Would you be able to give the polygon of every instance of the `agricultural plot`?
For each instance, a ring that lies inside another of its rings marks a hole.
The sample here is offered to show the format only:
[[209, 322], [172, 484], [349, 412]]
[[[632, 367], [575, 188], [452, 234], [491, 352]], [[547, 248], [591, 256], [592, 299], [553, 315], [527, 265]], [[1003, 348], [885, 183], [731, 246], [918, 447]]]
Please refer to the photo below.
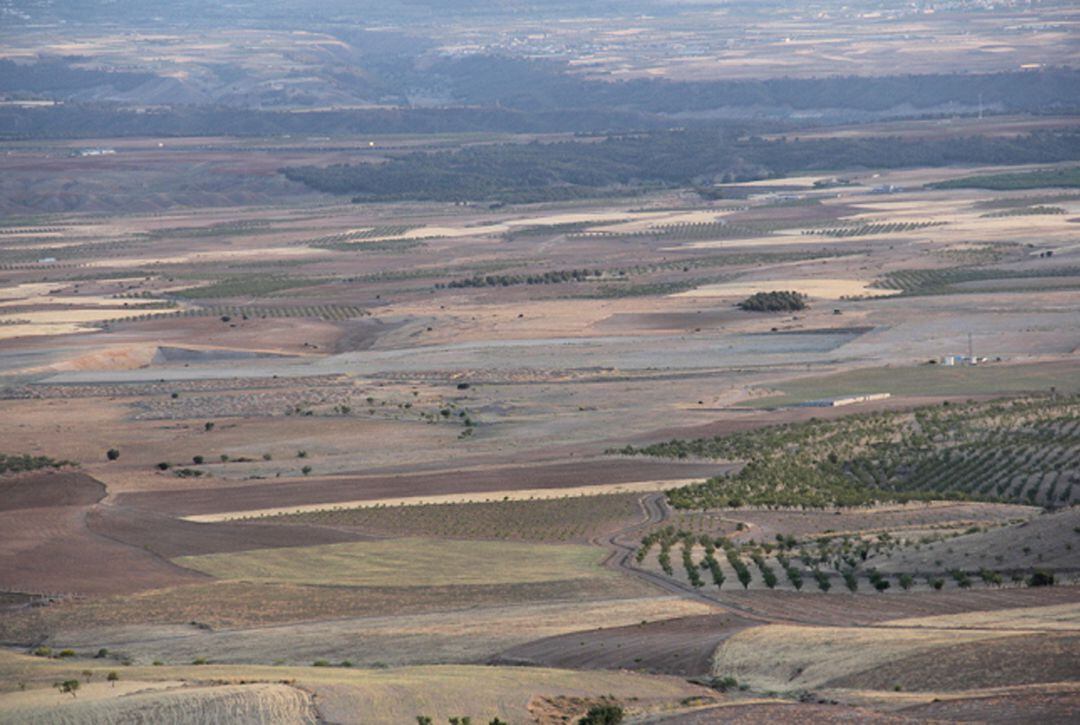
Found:
[[786, 225], [762, 223], [751, 225], [732, 224], [722, 221], [712, 222], [685, 223], [654, 226], [636, 231], [586, 231], [567, 234], [567, 238], [572, 240], [601, 238], [612, 241], [646, 240], [657, 240], [677, 242], [723, 239], [741, 239], [762, 237]]
[[[754, 522], [755, 511], [702, 512], [727, 526], [724, 533], [679, 529], [670, 524], [647, 533], [636, 553], [637, 565], [714, 597], [745, 590], [853, 594], [860, 592], [909, 594], [921, 592], [940, 596], [941, 591], [995, 591], [1075, 583], [1080, 577], [1072, 547], [1079, 544], [1076, 508], [1039, 516], [971, 522], [920, 523], [916, 508], [904, 507], [895, 513], [910, 512], [911, 524], [898, 517], [889, 519], [890, 508], [882, 510], [877, 527], [859, 533], [804, 530], [799, 534], [776, 534]], [[778, 523], [789, 517], [797, 522], [805, 511], [760, 512]]]
[[936, 189], [950, 189], [973, 188], [1003, 191], [1052, 188], [1072, 188], [1080, 186], [1080, 166], [1056, 169], [1047, 169], [1036, 171], [979, 175], [964, 177], [935, 183], [930, 186]]
[[945, 367], [937, 365], [912, 367], [881, 367], [863, 368], [822, 376], [812, 376], [771, 384], [768, 388], [780, 391], [782, 395], [757, 398], [746, 403], [746, 407], [767, 408], [792, 405], [829, 398], [839, 398], [879, 391], [889, 392], [894, 396], [910, 396], [921, 397], [1022, 394], [1056, 389], [1068, 393], [1080, 392], [1076, 365], [1066, 362]]
[[673, 510], [665, 523], [679, 531], [745, 540], [770, 541], [778, 534], [812, 539], [827, 535], [854, 535], [885, 531], [896, 534], [904, 532], [943, 532], [963, 531], [973, 526], [989, 528], [1026, 520], [1042, 512], [1039, 508], [1015, 505], [974, 502], [916, 502], [911, 504], [847, 509], [813, 509], [795, 510], [741, 509]]
[[[215, 630], [337, 620], [360, 617], [383, 617], [429, 614], [456, 610], [505, 607], [574, 602], [578, 607], [599, 601], [609, 608], [625, 600], [649, 601], [655, 590], [630, 578], [597, 577], [515, 584], [366, 587], [352, 587], [233, 581], [210, 581], [149, 590], [128, 595], [66, 600], [49, 607], [40, 607], [7, 613], [0, 620], [0, 641], [27, 644], [53, 636], [77, 638], [84, 632], [102, 628], [152, 625], [192, 627], [191, 621]], [[669, 615], [674, 613], [674, 603], [666, 602]], [[222, 607], [221, 602], [233, 602], [231, 607]]]
[[170, 292], [168, 296], [183, 299], [214, 299], [240, 297], [256, 297], [269, 296], [282, 291], [323, 284], [329, 280], [267, 275], [252, 275], [248, 276], [224, 279], [205, 285]]
[[[972, 526], [953, 536], [941, 538], [914, 536], [916, 545], [899, 546], [871, 555], [869, 564], [886, 573], [905, 572], [939, 572], [946, 576], [949, 569], [959, 568], [965, 571], [974, 582], [979, 583], [983, 572], [1001, 572], [1003, 581], [1012, 582], [1014, 573], [1026, 577], [1034, 570], [1056, 573], [1064, 583], [1074, 580], [1080, 572], [1080, 557], [1076, 553], [1080, 548], [1080, 509], [1072, 506], [1036, 516], [1024, 522], [1007, 526], [991, 527]], [[997, 579], [990, 575], [989, 582], [994, 583]]]
[[351, 586], [416, 586], [514, 584], [609, 576], [597, 568], [603, 552], [595, 548], [571, 545], [533, 545], [508, 542], [446, 541], [414, 538], [216, 554], [178, 558], [173, 561], [183, 566], [221, 579]]
[[820, 235], [840, 238], [887, 234], [901, 234], [943, 225], [947, 222], [935, 221], [920, 221], [918, 222], [896, 222], [865, 224], [831, 228], [819, 230], [805, 230], [801, 233], [808, 235]]
[[750, 629], [735, 635], [722, 644], [715, 655], [713, 666], [715, 675], [732, 677], [757, 689], [787, 691], [823, 687], [846, 676], [872, 669], [903, 657], [943, 652], [962, 645], [997, 640], [1012, 644], [1009, 640], [1023, 641], [1024, 633], [952, 629], [923, 629], [906, 631], [884, 628], [807, 627], [787, 625], [770, 625]]
[[[778, 541], [735, 543], [727, 537], [714, 537], [670, 529], [661, 529], [646, 536], [637, 554], [639, 564], [654, 571], [658, 568], [668, 576], [706, 591], [762, 589], [789, 591], [841, 591], [934, 590], [957, 586], [940, 567], [928, 566], [916, 575], [907, 571], [883, 573], [876, 568], [878, 557], [891, 553], [897, 548], [921, 549], [931, 543], [949, 539], [958, 534], [938, 533], [912, 538], [893, 538], [885, 531], [868, 538], [846, 536], [836, 539], [826, 536], [811, 540], [778, 536]], [[1006, 579], [1004, 573], [983, 570], [999, 576], [979, 584], [1002, 584]], [[683, 566], [676, 568], [672, 566], [672, 555], [677, 551]], [[1026, 578], [1020, 573], [1013, 585], [1022, 584]], [[654, 540], [657, 546], [656, 556], [651, 555]], [[970, 588], [970, 578], [963, 588]]]
[[1065, 209], [1057, 206], [1039, 205], [1032, 205], [1034, 206], [1018, 207], [1012, 208], [994, 212], [990, 212], [982, 215], [983, 218], [1000, 218], [1018, 216], [1057, 215], [1062, 215], [1067, 213]]
[[1052, 284], [1060, 284], [1062, 280], [1076, 279], [1075, 284], [1080, 284], [1080, 267], [1070, 266], [1058, 266], [1046, 268], [1015, 270], [996, 268], [962, 268], [919, 270], [900, 270], [888, 273], [882, 278], [874, 282], [872, 286], [883, 289], [897, 290], [906, 295], [935, 295], [982, 291], [977, 287], [962, 287], [968, 283], [993, 281], [1006, 283], [1016, 280], [1014, 287], [1036, 291], [1046, 289], [1048, 281]]
[[772, 427], [710, 439], [674, 440], [640, 448], [628, 446], [618, 451], [627, 455], [644, 455], [678, 459], [701, 458], [748, 462], [739, 472], [668, 493], [675, 508], [737, 507], [741, 505], [818, 507], [892, 501], [944, 499], [981, 499], [1045, 505], [1067, 505], [1080, 496], [1080, 487], [1074, 486], [1080, 471], [1080, 397], [1057, 396], [920, 408], [914, 411], [854, 415], [835, 421], [817, 421]]
[[[0, 718], [32, 721], [57, 719], [58, 714], [75, 722], [130, 720], [158, 722], [193, 719], [289, 722], [392, 723], [415, 722], [418, 714], [433, 718], [436, 723], [463, 716], [478, 724], [496, 717], [508, 722], [528, 722], [540, 715], [555, 723], [581, 718], [592, 703], [619, 702], [630, 715], [642, 717], [679, 709], [681, 701], [708, 703], [717, 700], [715, 692], [678, 678], [622, 672], [586, 672], [549, 668], [502, 668], [477, 665], [427, 666], [367, 669], [336, 666], [199, 665], [118, 667], [113, 661], [72, 662], [5, 653], [0, 661], [0, 672], [8, 683], [24, 682], [28, 687], [0, 703]], [[76, 697], [56, 692], [51, 683], [71, 679], [85, 680]], [[106, 681], [109, 671], [119, 671], [115, 686]]]
[[451, 539], [565, 542], [585, 541], [604, 532], [630, 524], [641, 517], [637, 494], [610, 494], [599, 496], [582, 496], [541, 500], [432, 504], [336, 509], [276, 517], [268, 520], [286, 523], [304, 523], [323, 526], [344, 527], [367, 534], [387, 536], [431, 536]]
[[338, 233], [294, 242], [295, 245], [332, 249], [341, 249], [340, 245], [367, 240], [382, 240], [398, 238], [407, 233], [420, 227], [416, 225], [401, 224], [377, 226], [371, 228]]
[[97, 324], [105, 325], [129, 322], [143, 321], [163, 315], [169, 315], [179, 317], [214, 317], [244, 319], [303, 318], [338, 321], [367, 316], [371, 314], [366, 308], [354, 305], [321, 304], [317, 305], [210, 305], [184, 308], [176, 311], [157, 314], [144, 314], [113, 318]]

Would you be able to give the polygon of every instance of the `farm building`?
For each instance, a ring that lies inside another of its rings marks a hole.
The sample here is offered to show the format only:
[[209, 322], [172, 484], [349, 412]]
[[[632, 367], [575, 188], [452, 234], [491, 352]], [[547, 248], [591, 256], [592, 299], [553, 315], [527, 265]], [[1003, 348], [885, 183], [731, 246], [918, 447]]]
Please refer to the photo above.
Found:
[[941, 364], [945, 366], [965, 366], [976, 365], [987, 362], [987, 358], [973, 355], [947, 355], [942, 358]]
[[875, 393], [837, 398], [829, 398], [803, 402], [798, 404], [801, 407], [840, 407], [853, 404], [887, 399], [891, 397], [891, 393]]

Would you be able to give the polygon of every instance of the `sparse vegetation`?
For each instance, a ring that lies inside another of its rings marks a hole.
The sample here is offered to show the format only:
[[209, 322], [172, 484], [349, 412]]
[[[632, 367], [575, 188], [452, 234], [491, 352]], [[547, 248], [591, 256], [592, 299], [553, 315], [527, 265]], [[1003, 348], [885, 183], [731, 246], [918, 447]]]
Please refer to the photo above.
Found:
[[0, 474], [25, 472], [47, 468], [58, 468], [75, 465], [74, 462], [54, 459], [46, 456], [35, 456], [27, 454], [6, 454], [0, 453]]

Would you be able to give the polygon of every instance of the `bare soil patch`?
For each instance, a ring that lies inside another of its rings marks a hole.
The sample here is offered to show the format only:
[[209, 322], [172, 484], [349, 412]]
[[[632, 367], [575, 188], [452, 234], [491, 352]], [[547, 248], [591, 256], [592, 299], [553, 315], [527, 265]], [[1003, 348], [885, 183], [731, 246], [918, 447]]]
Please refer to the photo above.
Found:
[[66, 472], [41, 472], [0, 478], [0, 512], [22, 509], [91, 505], [106, 497], [106, 488], [102, 483], [82, 473]]
[[1015, 693], [1006, 693], [987, 696], [939, 700], [934, 702], [904, 708], [897, 713], [924, 722], [930, 720], [958, 722], [1010, 722], [1019, 723], [1034, 722], [1067, 725], [1076, 722], [1080, 715], [1080, 690], [1043, 692], [1037, 690]]
[[795, 722], [805, 725], [828, 725], [839, 722], [868, 723], [910, 723], [906, 717], [886, 714], [863, 708], [840, 704], [809, 704], [786, 702], [751, 702], [747, 703], [733, 703], [709, 708], [664, 719], [665, 725], [710, 725], [716, 723], [732, 723], [738, 725], [754, 725], [770, 723]]
[[0, 541], [0, 589], [34, 593], [67, 594], [105, 594], [165, 586], [203, 579], [203, 575], [180, 568], [148, 551], [111, 541], [89, 530], [86, 525], [86, 506], [55, 506], [50, 508], [31, 508], [0, 512], [0, 529], [4, 534]]
[[797, 592], [774, 590], [744, 591], [724, 591], [716, 597], [720, 602], [750, 615], [781, 621], [840, 626], [872, 624], [897, 619], [1070, 603], [1080, 601], [1080, 587], [1070, 586], [1035, 588], [994, 588], [947, 591], [935, 591], [882, 594]]
[[254, 549], [320, 545], [363, 540], [370, 538], [360, 533], [325, 527], [301, 525], [276, 525], [248, 522], [198, 523], [122, 506], [100, 505], [88, 512], [86, 522], [90, 531], [131, 546], [148, 550], [167, 559], [183, 556], [244, 551]]

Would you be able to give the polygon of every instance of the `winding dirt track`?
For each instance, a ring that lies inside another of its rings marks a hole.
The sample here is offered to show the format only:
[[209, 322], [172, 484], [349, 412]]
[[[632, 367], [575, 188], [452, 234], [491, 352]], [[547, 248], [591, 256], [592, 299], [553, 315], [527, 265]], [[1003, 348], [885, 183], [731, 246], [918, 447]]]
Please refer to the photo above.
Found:
[[637, 548], [634, 535], [643, 530], [662, 523], [671, 517], [663, 492], [643, 496], [638, 502], [646, 519], [593, 541], [595, 544], [607, 546], [611, 551], [602, 563], [605, 567], [634, 576], [665, 591], [695, 600], [732, 614], [763, 623], [790, 621], [782, 618], [764, 617], [747, 608], [718, 600], [693, 587], [635, 566], [634, 559]]

